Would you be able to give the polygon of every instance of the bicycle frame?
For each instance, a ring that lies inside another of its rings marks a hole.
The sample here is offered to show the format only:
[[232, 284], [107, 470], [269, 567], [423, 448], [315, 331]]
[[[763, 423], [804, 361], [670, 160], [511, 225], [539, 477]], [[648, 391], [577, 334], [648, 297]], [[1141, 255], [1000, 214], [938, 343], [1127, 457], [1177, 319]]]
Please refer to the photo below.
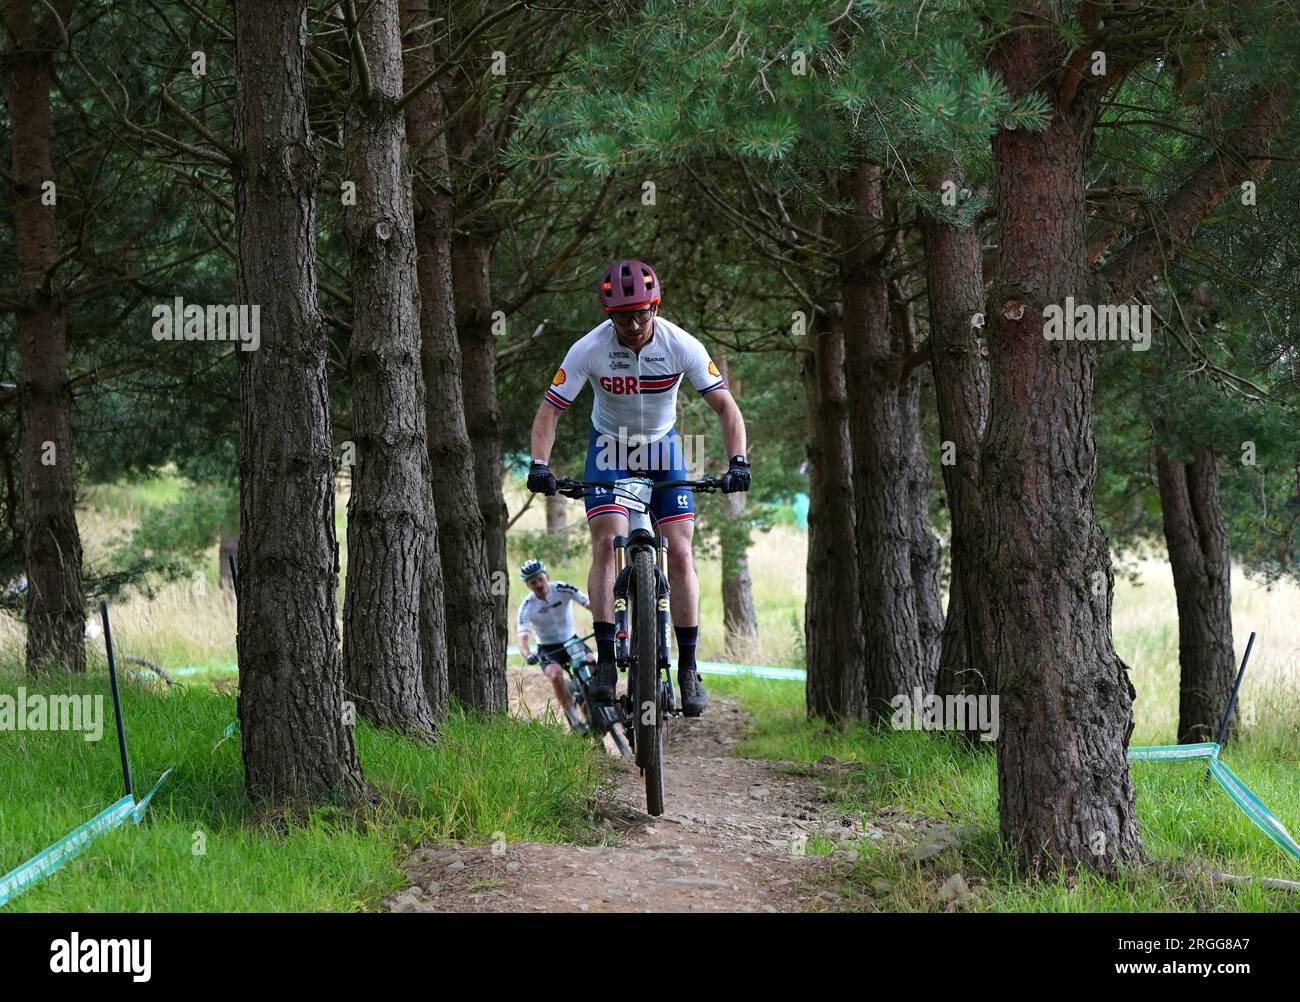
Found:
[[657, 584], [655, 629], [658, 633], [658, 663], [648, 669], [659, 673], [661, 695], [666, 698], [666, 706], [660, 706], [660, 711], [672, 713], [674, 701], [670, 669], [670, 628], [669, 601], [671, 589], [666, 571], [667, 542], [663, 535], [653, 528], [647, 510], [652, 482], [645, 478], [628, 477], [615, 482], [616, 495], [629, 509], [629, 532], [627, 536], [616, 536], [613, 542], [615, 565], [614, 601], [615, 653], [616, 665], [629, 672], [629, 687], [634, 686], [638, 664], [629, 642], [629, 590], [635, 553], [650, 549], [655, 563]]
[[[611, 496], [628, 511], [629, 532], [614, 538], [615, 583], [613, 588], [616, 666], [628, 674], [628, 691], [614, 704], [621, 709], [621, 724], [630, 744], [635, 742], [635, 730], [648, 724], [635, 713], [632, 694], [640, 692], [641, 671], [654, 672], [655, 711], [653, 730], [659, 733], [665, 717], [678, 714], [671, 678], [671, 650], [670, 585], [667, 569], [667, 539], [652, 525], [648, 503], [657, 491], [687, 487], [707, 493], [720, 489], [723, 483], [719, 478], [656, 482], [646, 477], [626, 477], [604, 482], [557, 480], [557, 492], [568, 497]], [[654, 624], [637, 623], [635, 628], [656, 630], [655, 665], [642, 665], [633, 647], [629, 618], [639, 596], [631, 595], [637, 556], [650, 551], [654, 570]], [[653, 739], [659, 764], [652, 770], [641, 761], [641, 750], [636, 753], [647, 779], [647, 801], [651, 802], [652, 775], [659, 792], [650, 813], [662, 813], [662, 736], [657, 734]]]

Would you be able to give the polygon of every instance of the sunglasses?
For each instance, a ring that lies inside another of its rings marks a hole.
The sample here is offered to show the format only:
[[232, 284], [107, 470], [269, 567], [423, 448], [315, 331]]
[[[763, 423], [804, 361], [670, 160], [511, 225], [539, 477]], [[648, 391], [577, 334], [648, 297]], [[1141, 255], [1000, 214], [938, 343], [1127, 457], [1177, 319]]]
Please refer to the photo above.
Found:
[[651, 307], [635, 311], [627, 312], [614, 312], [609, 314], [612, 321], [621, 328], [631, 326], [634, 321], [639, 324], [646, 323], [655, 316], [655, 308]]

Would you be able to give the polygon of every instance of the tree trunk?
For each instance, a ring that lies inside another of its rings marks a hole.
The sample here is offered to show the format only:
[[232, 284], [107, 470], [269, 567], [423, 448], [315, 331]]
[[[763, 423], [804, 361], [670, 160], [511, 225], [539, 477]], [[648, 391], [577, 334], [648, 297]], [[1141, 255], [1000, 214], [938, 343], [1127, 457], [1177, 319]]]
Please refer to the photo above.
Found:
[[[904, 514], [909, 533], [911, 579], [917, 616], [917, 627], [922, 677], [928, 680], [926, 691], [930, 691], [937, 674], [944, 620], [940, 589], [941, 546], [930, 525], [929, 508], [932, 474], [924, 449], [922, 431], [922, 409], [923, 369], [917, 368], [905, 377], [898, 389], [900, 423], [903, 433], [902, 443], [906, 458], [908, 507]], [[910, 304], [891, 295], [890, 311], [892, 348], [896, 357], [906, 357], [917, 349], [915, 327]]]
[[[494, 712], [506, 709], [504, 654], [507, 625], [506, 588], [494, 585], [505, 580], [507, 511], [502, 488], [503, 462], [496, 380], [496, 347], [492, 329], [493, 306], [489, 273], [492, 249], [492, 233], [484, 208], [491, 195], [491, 166], [480, 162], [473, 143], [484, 122], [482, 97], [462, 70], [446, 104], [456, 110], [457, 120], [449, 128], [452, 155], [461, 161], [462, 178], [456, 189], [455, 206], [458, 216], [452, 243], [452, 269], [456, 308], [456, 321], [463, 362], [462, 376], [468, 434], [474, 450], [475, 480], [484, 523], [489, 573], [502, 575], [492, 587], [494, 617], [491, 671], [462, 677], [459, 665], [452, 665], [452, 689], [467, 705]], [[458, 8], [469, 25], [485, 10], [482, 0], [470, 0]]]
[[238, 610], [239, 709], [247, 791], [254, 798], [319, 800], [356, 794], [363, 779], [345, 709], [336, 620], [337, 547], [334, 535], [334, 473], [327, 379], [327, 335], [316, 301], [314, 193], [319, 171], [320, 151], [308, 128], [305, 86], [306, 0], [267, 0], [236, 5], [236, 214], [239, 301], [260, 308], [260, 348], [238, 353], [241, 408], [241, 559]]
[[758, 625], [748, 561], [748, 551], [751, 544], [750, 528], [744, 512], [746, 499], [742, 492], [726, 495], [724, 522], [720, 529], [721, 539], [722, 594], [724, 618], [725, 648], [728, 659], [745, 663], [756, 655], [758, 640]]
[[[21, 463], [27, 627], [26, 670], [33, 674], [52, 667], [73, 672], [85, 671], [82, 549], [75, 513], [76, 488], [71, 435], [72, 390], [67, 368], [66, 317], [54, 273], [59, 259], [55, 204], [45, 200], [61, 193], [42, 186], [55, 180], [52, 158], [51, 55], [65, 37], [52, 12], [20, 2], [6, 5], [3, 18], [11, 41], [2, 58], [4, 86], [10, 117], [18, 310], [18, 398], [21, 429]], [[73, 4], [64, 3], [60, 12], [65, 23]]]
[[[755, 656], [758, 639], [758, 627], [748, 560], [751, 537], [750, 527], [745, 515], [746, 493], [737, 492], [723, 497], [724, 517], [720, 525], [721, 579], [724, 619], [725, 652], [732, 661], [746, 662]], [[732, 381], [728, 360], [724, 352], [718, 349], [715, 358], [723, 378], [739, 398], [740, 392], [738, 385]]]
[[861, 614], [864, 634], [865, 677], [861, 686], [852, 684], [848, 691], [861, 692], [861, 700], [845, 705], [845, 712], [877, 722], [887, 722], [893, 714], [892, 698], [932, 689], [934, 677], [920, 634], [920, 617], [912, 564], [916, 530], [910, 484], [912, 474], [911, 433], [897, 375], [900, 358], [892, 345], [885, 258], [889, 243], [881, 233], [885, 221], [883, 187], [879, 167], [863, 163], [842, 178], [844, 198], [855, 207], [842, 226], [840, 274], [844, 300], [845, 372], [852, 403], [849, 409]]
[[1176, 590], [1179, 625], [1180, 692], [1178, 743], [1192, 743], [1216, 740], [1218, 726], [1226, 709], [1235, 677], [1230, 588], [1231, 554], [1219, 496], [1218, 460], [1210, 448], [1196, 448], [1192, 462], [1184, 465], [1160, 451], [1156, 460], [1165, 536]]
[[568, 525], [567, 516], [567, 503], [564, 497], [559, 494], [545, 497], [545, 507], [546, 527], [548, 532], [556, 533], [565, 531]]
[[[428, 445], [443, 578], [447, 647], [447, 670], [437, 685], [442, 694], [438, 718], [446, 711], [446, 692], [454, 684], [459, 699], [482, 708], [505, 709], [504, 659], [496, 657], [498, 628], [484, 518], [479, 505], [474, 453], [466, 425], [462, 356], [457, 334], [451, 248], [453, 219], [450, 167], [445, 130], [446, 109], [439, 83], [426, 88], [406, 109], [406, 128], [415, 166], [416, 238], [421, 314], [421, 361], [425, 385]], [[432, 48], [420, 38], [409, 39], [405, 63], [408, 90], [435, 68]], [[429, 23], [429, 0], [402, 0], [403, 21], [409, 28]]]
[[[979, 230], [955, 227], [927, 214], [922, 214], [930, 322], [930, 354], [942, 442], [941, 461], [951, 523], [949, 603], [943, 632], [936, 695], [991, 695], [997, 688], [991, 661], [992, 639], [988, 632], [989, 613], [979, 546], [982, 505], [979, 490], [980, 449], [988, 412], [988, 370], [980, 340], [985, 306]], [[964, 173], [954, 165], [930, 178], [933, 191], [946, 179], [960, 189], [965, 181]]]
[[424, 681], [426, 658], [446, 661], [439, 575], [431, 576], [430, 560], [438, 560], [427, 446], [411, 183], [405, 159], [404, 119], [393, 107], [403, 92], [402, 53], [397, 0], [372, 0], [354, 25], [352, 82], [345, 124], [345, 177], [356, 184], [356, 204], [345, 208], [344, 222], [350, 250], [354, 313], [349, 355], [353, 389], [353, 437], [357, 451], [349, 509], [343, 656], [346, 682], [360, 713], [377, 724], [414, 736], [432, 738], [437, 732]]
[[830, 303], [825, 313], [816, 313], [809, 323], [810, 353], [803, 368], [807, 405], [810, 467], [805, 625], [806, 659], [806, 701], [808, 715], [833, 720], [854, 716], [862, 701], [862, 665], [865, 659], [859, 600], [858, 565], [854, 558], [856, 538], [853, 496], [853, 471], [844, 365], [844, 337], [840, 303]]
[[[1002, 839], [1023, 865], [1038, 874], [1078, 863], [1111, 874], [1142, 855], [1126, 753], [1134, 692], [1111, 638], [1112, 573], [1109, 550], [1091, 509], [1096, 466], [1092, 411], [1095, 346], [1088, 342], [1048, 341], [1044, 335], [1044, 307], [1073, 298], [1093, 302], [1087, 258], [1084, 168], [1099, 96], [1091, 91], [1076, 97], [1072, 108], [1055, 113], [1045, 131], [1000, 129], [994, 139], [1000, 248], [991, 306], [990, 412], [980, 474], [983, 503], [982, 564], [992, 612], [999, 694], [999, 790]], [[1019, 31], [1005, 39], [994, 62], [1015, 95], [1032, 89], [1062, 61], [1059, 41], [1043, 32]]]

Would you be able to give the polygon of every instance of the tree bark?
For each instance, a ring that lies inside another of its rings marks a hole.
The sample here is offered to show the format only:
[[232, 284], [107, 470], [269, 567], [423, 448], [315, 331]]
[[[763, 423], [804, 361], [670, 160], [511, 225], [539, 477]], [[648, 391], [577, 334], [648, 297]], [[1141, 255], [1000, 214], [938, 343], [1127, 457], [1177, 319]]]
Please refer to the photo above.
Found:
[[38, 19], [28, 3], [9, 3], [4, 6], [4, 22], [10, 41], [2, 59], [4, 91], [9, 105], [17, 267], [18, 375], [25, 572], [27, 579], [25, 614], [27, 627], [26, 670], [34, 674], [51, 667], [79, 673], [85, 671], [82, 548], [75, 513], [76, 490], [71, 431], [72, 390], [67, 367], [66, 314], [54, 274], [59, 258], [55, 204], [45, 204], [45, 182], [54, 182], [51, 104], [52, 52], [61, 45], [73, 4], [64, 1], [57, 12], [38, 7]]
[[545, 514], [547, 531], [554, 533], [565, 531], [568, 525], [567, 516], [567, 510], [568, 506], [563, 496], [559, 495], [545, 497]]
[[[941, 462], [951, 523], [949, 603], [942, 636], [936, 695], [990, 695], [996, 692], [987, 594], [979, 551], [982, 508], [979, 487], [980, 449], [988, 414], [988, 367], [984, 358], [981, 331], [985, 307], [980, 239], [977, 229], [955, 227], [926, 213], [922, 215], [930, 320], [930, 350], [941, 436], [941, 459], [951, 451], [952, 463]], [[965, 182], [964, 173], [954, 165], [930, 178], [932, 191], [947, 179], [960, 189]]]
[[305, 72], [307, 31], [306, 0], [266, 0], [236, 4], [236, 179], [237, 278], [241, 302], [260, 308], [260, 348], [252, 352], [238, 351], [241, 411], [241, 559], [238, 610], [239, 709], [247, 791], [254, 798], [319, 800], [356, 795], [363, 779], [345, 709], [336, 620], [337, 547], [334, 535], [334, 473], [327, 379], [327, 336], [316, 298], [314, 194], [319, 170], [320, 150], [308, 127]]
[[844, 712], [879, 723], [888, 722], [893, 712], [891, 701], [898, 695], [932, 691], [935, 663], [923, 645], [916, 582], [913, 577], [913, 550], [917, 533], [911, 486], [913, 463], [909, 418], [896, 373], [900, 357], [891, 340], [887, 279], [884, 265], [889, 246], [881, 232], [886, 217], [880, 168], [864, 162], [842, 177], [843, 196], [854, 208], [842, 224], [840, 274], [844, 303], [845, 371], [850, 398], [849, 421], [853, 455], [853, 477], [861, 619], [864, 636], [864, 679], [847, 685], [845, 691], [862, 697], [845, 705]]
[[749, 569], [748, 552], [751, 541], [750, 529], [744, 513], [746, 496], [742, 493], [733, 493], [724, 499], [725, 521], [721, 529], [722, 594], [724, 618], [725, 652], [732, 661], [745, 662], [755, 656], [759, 637], [751, 574]]
[[1101, 95], [1145, 56], [1115, 50], [1107, 77], [1093, 80], [1079, 72], [1084, 49], [1069, 59], [1059, 38], [1037, 29], [1041, 13], [1027, 4], [993, 55], [992, 68], [1001, 74], [1013, 98], [1040, 88], [1053, 111], [1044, 131], [1000, 130], [993, 141], [1000, 234], [997, 272], [991, 297], [990, 417], [982, 455], [983, 553], [998, 645], [996, 667], [1000, 698], [999, 781], [1002, 841], [1035, 873], [1080, 863], [1110, 875], [1143, 856], [1125, 750], [1132, 728], [1133, 690], [1126, 667], [1113, 649], [1110, 626], [1113, 581], [1108, 548], [1092, 511], [1096, 461], [1091, 419], [1096, 342], [1046, 341], [1043, 308], [1075, 301], [1118, 305], [1175, 256], [1224, 193], [1269, 164], [1269, 145], [1285, 122], [1290, 96], [1286, 87], [1259, 87], [1247, 118], [1147, 219], [1143, 229], [1096, 275], [1091, 274], [1087, 234], [1085, 164]]
[[848, 420], [848, 406], [844, 367], [844, 336], [841, 304], [836, 301], [810, 319], [808, 333], [812, 346], [803, 368], [807, 406], [810, 467], [806, 603], [805, 607], [806, 699], [808, 716], [836, 720], [855, 716], [862, 703], [862, 666], [865, 656], [861, 623], [853, 489], [853, 458]]
[[[751, 545], [750, 526], [744, 514], [747, 494], [738, 492], [723, 497], [724, 517], [720, 527], [721, 583], [724, 618], [725, 653], [733, 661], [747, 661], [755, 655], [758, 639], [757, 617], [754, 603], [752, 579], [749, 571], [748, 552]], [[732, 381], [728, 360], [719, 348], [714, 356], [724, 379], [738, 398], [741, 393], [736, 383]]]
[[354, 312], [350, 349], [356, 458], [349, 509], [343, 656], [346, 682], [360, 713], [378, 725], [426, 739], [437, 735], [425, 683], [425, 662], [446, 664], [440, 573], [434, 576], [431, 562], [440, 563], [430, 486], [411, 183], [407, 168], [403, 116], [394, 108], [403, 93], [402, 49], [397, 0], [371, 0], [353, 30], [352, 82], [345, 124], [345, 177], [356, 184], [356, 203], [345, 207], [344, 222], [350, 250]]
[[[929, 508], [932, 474], [924, 449], [922, 433], [923, 369], [917, 368], [903, 378], [898, 388], [900, 424], [903, 431], [902, 445], [906, 459], [908, 505], [904, 515], [909, 530], [910, 568], [917, 618], [917, 629], [922, 675], [932, 687], [937, 674], [944, 623], [944, 616], [940, 592], [941, 546], [930, 525]], [[910, 304], [891, 295], [890, 309], [892, 349], [896, 357], [907, 357], [916, 350], [916, 332]]]
[[[427, 87], [406, 109], [407, 136], [416, 170], [414, 184], [416, 206], [415, 229], [421, 309], [421, 362], [426, 391], [426, 423], [442, 570], [447, 642], [447, 670], [429, 699], [442, 692], [438, 718], [446, 711], [446, 695], [454, 681], [458, 698], [470, 705], [505, 710], [504, 660], [496, 657], [498, 627], [484, 519], [479, 505], [474, 454], [466, 424], [462, 355], [457, 333], [452, 267], [453, 207], [451, 197], [451, 174], [445, 126], [448, 113], [438, 84]], [[422, 38], [409, 39], [405, 62], [406, 87], [411, 88], [435, 68], [432, 48]], [[429, 0], [403, 0], [402, 13], [407, 30], [429, 22]]]
[[1215, 741], [1219, 723], [1226, 709], [1236, 675], [1231, 616], [1231, 554], [1219, 496], [1218, 460], [1211, 448], [1196, 448], [1192, 462], [1184, 465], [1161, 451], [1156, 461], [1164, 531], [1175, 585], [1179, 622], [1180, 689], [1178, 743]]
[[[462, 68], [447, 99], [448, 107], [457, 108], [457, 120], [450, 129], [451, 154], [460, 161], [461, 179], [455, 191], [456, 226], [452, 243], [452, 267], [457, 329], [463, 362], [462, 376], [468, 434], [474, 450], [475, 482], [484, 523], [488, 572], [505, 575], [507, 510], [502, 489], [503, 462], [496, 380], [496, 347], [493, 335], [490, 272], [492, 237], [484, 208], [491, 192], [490, 166], [481, 162], [474, 142], [484, 123], [483, 100]], [[491, 670], [481, 673], [462, 672], [460, 665], [452, 665], [452, 687], [461, 700], [478, 709], [496, 712], [506, 709], [504, 650], [507, 626], [506, 589], [492, 587], [494, 619]], [[482, 0], [469, 0], [457, 7], [469, 25], [484, 11]]]
[[[980, 474], [984, 516], [981, 551], [991, 605], [999, 695], [999, 790], [1002, 839], [1022, 864], [1036, 874], [1079, 863], [1113, 876], [1121, 863], [1142, 858], [1126, 752], [1134, 694], [1125, 665], [1113, 649], [1110, 626], [1113, 580], [1109, 549], [1091, 508], [1096, 466], [1092, 413], [1095, 343], [1046, 340], [1043, 308], [1072, 296], [1081, 303], [1096, 301], [1087, 263], [1085, 163], [1100, 95], [1083, 91], [1041, 131], [1000, 129], [994, 139], [1000, 249], [991, 307], [990, 412]], [[1015, 95], [1035, 87], [1063, 61], [1059, 41], [1042, 32], [1020, 31], [1009, 35], [995, 55], [995, 64]]]

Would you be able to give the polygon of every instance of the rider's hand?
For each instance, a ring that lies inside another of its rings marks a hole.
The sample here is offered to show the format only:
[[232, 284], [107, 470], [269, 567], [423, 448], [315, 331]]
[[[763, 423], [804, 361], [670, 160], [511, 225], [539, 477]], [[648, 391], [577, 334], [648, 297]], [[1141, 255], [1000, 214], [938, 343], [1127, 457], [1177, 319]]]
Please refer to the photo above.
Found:
[[534, 461], [530, 466], [527, 482], [528, 490], [534, 493], [541, 493], [547, 496], [554, 496], [557, 492], [556, 479], [547, 464]]
[[534, 665], [538, 664], [540, 659], [538, 654], [534, 653], [529, 655], [525, 658], [526, 663], [530, 665]]
[[722, 493], [747, 492], [751, 487], [751, 477], [749, 464], [744, 456], [734, 456], [730, 461], [729, 469], [723, 479]]

